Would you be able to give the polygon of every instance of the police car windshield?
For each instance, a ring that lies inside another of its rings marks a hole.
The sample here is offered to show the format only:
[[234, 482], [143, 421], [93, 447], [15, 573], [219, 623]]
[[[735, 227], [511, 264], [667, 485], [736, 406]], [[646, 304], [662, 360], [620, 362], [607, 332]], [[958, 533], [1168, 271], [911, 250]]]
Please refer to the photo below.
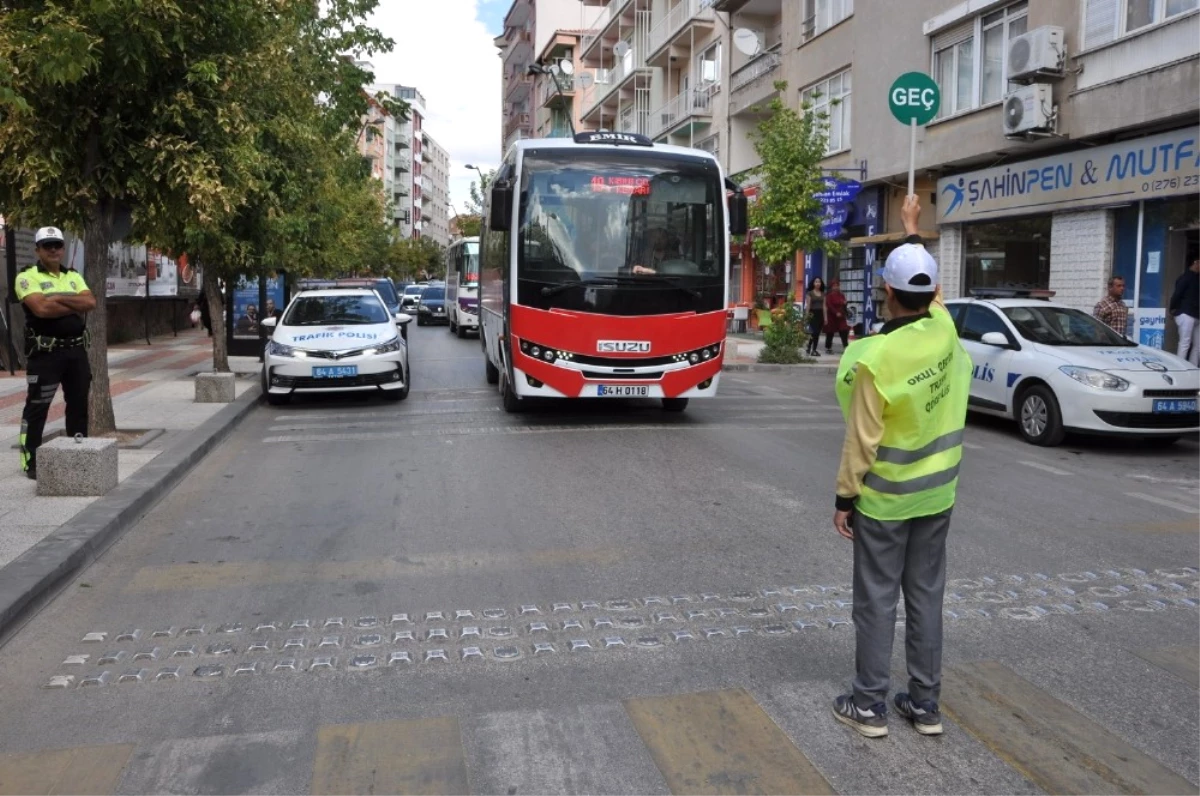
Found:
[[1134, 342], [1127, 339], [1091, 316], [1078, 310], [1051, 306], [1018, 306], [1001, 308], [1003, 312], [1024, 338], [1036, 343], [1058, 346], [1137, 346]]
[[294, 326], [355, 325], [383, 324], [387, 322], [389, 317], [388, 311], [376, 296], [358, 295], [315, 295], [299, 297], [289, 308], [283, 320], [283, 325]]

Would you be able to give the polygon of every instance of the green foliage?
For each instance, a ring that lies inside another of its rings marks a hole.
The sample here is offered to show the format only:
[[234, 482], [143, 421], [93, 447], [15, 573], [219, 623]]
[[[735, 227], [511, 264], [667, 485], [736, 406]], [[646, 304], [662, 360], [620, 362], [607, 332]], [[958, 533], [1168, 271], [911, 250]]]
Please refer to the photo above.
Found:
[[389, 275], [396, 279], [411, 281], [423, 278], [434, 278], [441, 279], [445, 277], [445, 249], [434, 240], [422, 237], [401, 239], [392, 243], [387, 250], [386, 260]]
[[458, 216], [457, 223], [461, 237], [476, 237], [480, 236], [482, 228], [482, 219], [480, 215], [476, 214]]
[[772, 310], [772, 324], [764, 329], [764, 347], [760, 352], [758, 359], [759, 363], [786, 364], [796, 364], [806, 361], [801, 352], [808, 339], [804, 324], [804, 317], [794, 306], [795, 297], [792, 293], [783, 305]]
[[755, 253], [765, 262], [775, 264], [792, 260], [798, 251], [825, 251], [832, 255], [837, 253], [837, 244], [822, 238], [820, 231], [822, 206], [813, 196], [823, 189], [821, 163], [825, 156], [827, 117], [806, 107], [800, 113], [787, 105], [782, 98], [787, 97], [787, 82], [774, 83], [779, 95], [768, 104], [769, 114], [751, 135], [755, 150], [762, 164], [745, 175], [758, 176], [762, 182], [757, 201], [750, 205], [750, 226], [764, 231], [753, 243]]
[[485, 196], [497, 172], [495, 168], [482, 173], [480, 182], [472, 181], [470, 188], [470, 198], [465, 207], [470, 215], [482, 216], [485, 201]]

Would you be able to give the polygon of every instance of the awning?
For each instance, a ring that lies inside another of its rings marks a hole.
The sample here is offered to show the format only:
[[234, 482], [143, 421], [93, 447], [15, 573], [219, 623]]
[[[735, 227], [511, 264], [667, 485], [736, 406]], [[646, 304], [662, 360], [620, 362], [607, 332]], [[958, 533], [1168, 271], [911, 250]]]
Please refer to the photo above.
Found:
[[[866, 245], [892, 243], [902, 243], [908, 236], [907, 232], [897, 231], [898, 232], [884, 233], [871, 236], [855, 237], [849, 239], [848, 245], [852, 247]], [[926, 241], [936, 240], [940, 237], [940, 233], [936, 231], [919, 230], [919, 235]]]

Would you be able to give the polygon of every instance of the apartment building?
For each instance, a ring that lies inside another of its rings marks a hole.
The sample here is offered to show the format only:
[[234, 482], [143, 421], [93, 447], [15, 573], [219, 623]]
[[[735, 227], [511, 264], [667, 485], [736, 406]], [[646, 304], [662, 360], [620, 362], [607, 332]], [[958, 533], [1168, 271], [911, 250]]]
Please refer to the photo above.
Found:
[[[388, 117], [384, 126], [386, 139], [381, 143], [385, 153], [382, 166], [385, 196], [391, 203], [394, 223], [402, 238], [427, 236], [444, 245], [449, 243], [449, 158], [447, 153], [426, 130], [424, 124], [427, 114], [426, 99], [416, 87], [397, 84], [379, 84], [368, 87], [370, 93], [385, 92], [408, 103], [410, 110], [408, 119], [403, 121]], [[360, 136], [360, 152], [363, 145]]]
[[501, 88], [503, 97], [501, 153], [505, 152], [515, 140], [537, 136], [539, 110], [543, 106], [535, 75], [529, 72], [529, 66], [537, 61], [557, 39], [560, 31], [578, 30], [583, 17], [581, 0], [514, 0], [504, 20], [504, 32], [493, 40], [503, 62]]
[[[594, 129], [584, 125], [581, 118], [582, 88], [590, 84], [593, 78], [585, 69], [580, 54], [579, 46], [585, 31], [574, 29], [555, 31], [537, 57], [536, 62], [549, 68], [553, 72], [534, 75], [532, 90], [536, 101], [533, 113], [534, 137], [564, 137], [572, 134], [572, 130]], [[571, 74], [560, 67], [564, 63], [571, 63]]]

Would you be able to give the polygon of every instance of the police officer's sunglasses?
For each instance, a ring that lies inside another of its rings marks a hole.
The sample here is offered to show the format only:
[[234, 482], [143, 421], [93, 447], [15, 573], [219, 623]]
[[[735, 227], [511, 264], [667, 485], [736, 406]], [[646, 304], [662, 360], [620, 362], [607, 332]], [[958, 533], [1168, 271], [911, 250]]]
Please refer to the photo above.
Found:
[[39, 243], [39, 247], [50, 250], [58, 250], [64, 248], [64, 243], [56, 241], [47, 241], [40, 244]]

